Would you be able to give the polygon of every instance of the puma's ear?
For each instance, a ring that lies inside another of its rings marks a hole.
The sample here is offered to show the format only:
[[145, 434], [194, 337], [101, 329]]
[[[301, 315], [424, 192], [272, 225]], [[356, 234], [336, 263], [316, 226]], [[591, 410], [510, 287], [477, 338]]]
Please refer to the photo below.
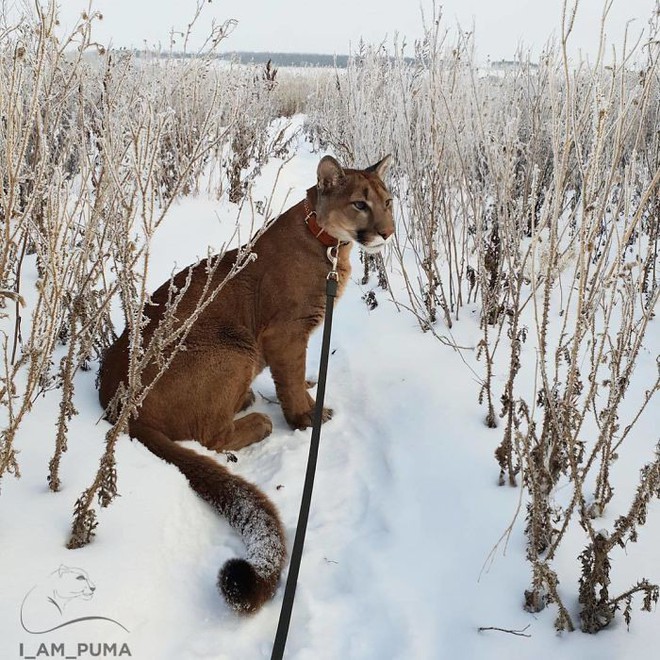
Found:
[[317, 179], [319, 191], [325, 193], [340, 185], [344, 180], [345, 174], [340, 164], [332, 156], [324, 156], [319, 163], [317, 170]]
[[392, 159], [391, 154], [389, 154], [383, 158], [375, 164], [365, 169], [368, 172], [372, 172], [377, 173], [378, 177], [382, 179], [390, 165]]

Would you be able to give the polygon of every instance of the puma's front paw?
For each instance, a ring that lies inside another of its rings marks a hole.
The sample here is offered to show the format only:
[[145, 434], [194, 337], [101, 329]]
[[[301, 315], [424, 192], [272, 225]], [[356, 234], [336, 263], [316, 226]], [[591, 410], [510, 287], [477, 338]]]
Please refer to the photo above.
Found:
[[[313, 426], [315, 409], [313, 407], [311, 410], [305, 413], [297, 415], [285, 415], [287, 421], [292, 428], [302, 430]], [[333, 415], [333, 410], [329, 408], [324, 407], [322, 413], [322, 423], [324, 423], [331, 419]]]

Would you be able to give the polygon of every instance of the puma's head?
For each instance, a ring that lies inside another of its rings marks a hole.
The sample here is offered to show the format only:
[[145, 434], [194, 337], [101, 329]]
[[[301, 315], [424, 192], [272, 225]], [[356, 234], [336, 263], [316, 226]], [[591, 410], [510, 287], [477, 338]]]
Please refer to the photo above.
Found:
[[394, 234], [394, 224], [392, 212], [392, 198], [382, 179], [391, 159], [389, 155], [364, 170], [344, 169], [332, 156], [326, 156], [321, 159], [317, 171], [317, 193], [316, 210], [318, 223], [327, 233], [341, 241], [356, 241], [368, 252], [379, 252]]
[[77, 598], [88, 600], [92, 598], [96, 588], [86, 572], [82, 569], [70, 567], [62, 565], [56, 571], [51, 574], [52, 580], [52, 597], [57, 600], [65, 603], [70, 600]]

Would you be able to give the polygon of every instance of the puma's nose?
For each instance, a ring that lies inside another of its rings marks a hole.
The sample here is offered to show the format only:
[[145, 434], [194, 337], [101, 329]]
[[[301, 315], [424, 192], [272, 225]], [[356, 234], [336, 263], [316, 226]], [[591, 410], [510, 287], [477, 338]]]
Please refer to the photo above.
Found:
[[394, 233], [394, 229], [392, 228], [386, 228], [388, 229], [383, 229], [378, 232], [381, 237], [386, 240]]

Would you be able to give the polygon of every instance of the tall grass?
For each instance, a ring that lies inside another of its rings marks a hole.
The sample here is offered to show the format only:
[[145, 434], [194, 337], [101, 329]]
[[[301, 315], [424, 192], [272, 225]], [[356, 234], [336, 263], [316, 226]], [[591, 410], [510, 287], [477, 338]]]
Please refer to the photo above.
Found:
[[[175, 323], [176, 305], [184, 291], [173, 293], [167, 320], [148, 346], [141, 341], [145, 305], [149, 304], [147, 278], [151, 261], [151, 242], [176, 198], [208, 186], [218, 198], [229, 194], [233, 201], [244, 201], [250, 176], [274, 153], [284, 154], [289, 146], [282, 127], [274, 136], [269, 129], [274, 111], [267, 84], [254, 69], [227, 70], [218, 68], [213, 54], [233, 24], [213, 25], [205, 47], [192, 58], [174, 57], [172, 51], [139, 56], [123, 51], [107, 51], [93, 40], [93, 27], [102, 17], [97, 13], [84, 13], [69, 35], [60, 35], [56, 4], [36, 5], [0, 32], [0, 299], [3, 321], [0, 333], [1, 402], [5, 411], [0, 439], [0, 478], [9, 473], [20, 476], [20, 463], [13, 440], [37, 398], [48, 391], [59, 391], [60, 405], [47, 481], [54, 492], [61, 488], [60, 465], [67, 448], [68, 426], [74, 414], [75, 374], [98, 358], [114, 337], [109, 308], [118, 302], [131, 335], [130, 381], [121, 395], [122, 412], [106, 435], [106, 447], [97, 475], [77, 502], [70, 546], [88, 543], [96, 526], [95, 501], [106, 507], [116, 495], [115, 443], [151, 383], [143, 383], [140, 376], [148, 360], [159, 360], [165, 369], [190, 326]], [[28, 260], [35, 262], [38, 275], [36, 286], [26, 288], [22, 276]], [[249, 248], [241, 253], [231, 276], [250, 259]], [[220, 291], [206, 291], [200, 309]], [[195, 18], [199, 17], [203, 4], [199, 1]]]
[[[467, 306], [478, 308], [483, 336], [473, 352], [484, 364], [478, 398], [486, 406], [485, 424], [501, 429], [496, 458], [502, 484], [523, 485], [527, 501], [526, 531], [532, 583], [525, 595], [526, 608], [536, 612], [552, 602], [557, 608], [556, 628], [573, 630], [577, 616], [584, 631], [595, 632], [608, 625], [619, 608], [629, 621], [632, 596], [640, 592], [644, 610], [658, 600], [658, 587], [644, 579], [620, 594], [609, 594], [611, 557], [629, 541], [636, 540], [651, 498], [658, 495], [658, 456], [651, 446], [632, 502], [616, 501], [618, 517], [612, 531], [603, 531], [603, 514], [614, 498], [610, 473], [660, 386], [657, 374], [649, 381], [636, 377], [635, 368], [657, 308], [660, 289], [657, 275], [660, 184], [660, 6], [656, 6], [641, 41], [630, 40], [617, 59], [606, 61], [604, 42], [593, 64], [569, 61], [567, 52], [578, 4], [566, 3], [561, 38], [533, 64], [521, 51], [515, 64], [502, 72], [476, 65], [471, 34], [451, 40], [438, 13], [431, 17], [423, 40], [416, 45], [414, 63], [371, 47], [355, 54], [345, 74], [339, 72], [310, 110], [310, 133], [320, 146], [329, 145], [350, 162], [361, 162], [376, 153], [394, 153], [392, 184], [400, 202], [398, 241], [388, 260], [404, 275], [404, 291], [392, 292], [398, 305], [412, 311], [423, 329], [450, 343], [446, 336]], [[585, 546], [580, 558], [582, 572], [578, 587], [579, 612], [573, 614], [560, 596], [554, 561], [569, 528], [582, 530]], [[520, 385], [518, 374], [526, 367], [533, 389]]]

